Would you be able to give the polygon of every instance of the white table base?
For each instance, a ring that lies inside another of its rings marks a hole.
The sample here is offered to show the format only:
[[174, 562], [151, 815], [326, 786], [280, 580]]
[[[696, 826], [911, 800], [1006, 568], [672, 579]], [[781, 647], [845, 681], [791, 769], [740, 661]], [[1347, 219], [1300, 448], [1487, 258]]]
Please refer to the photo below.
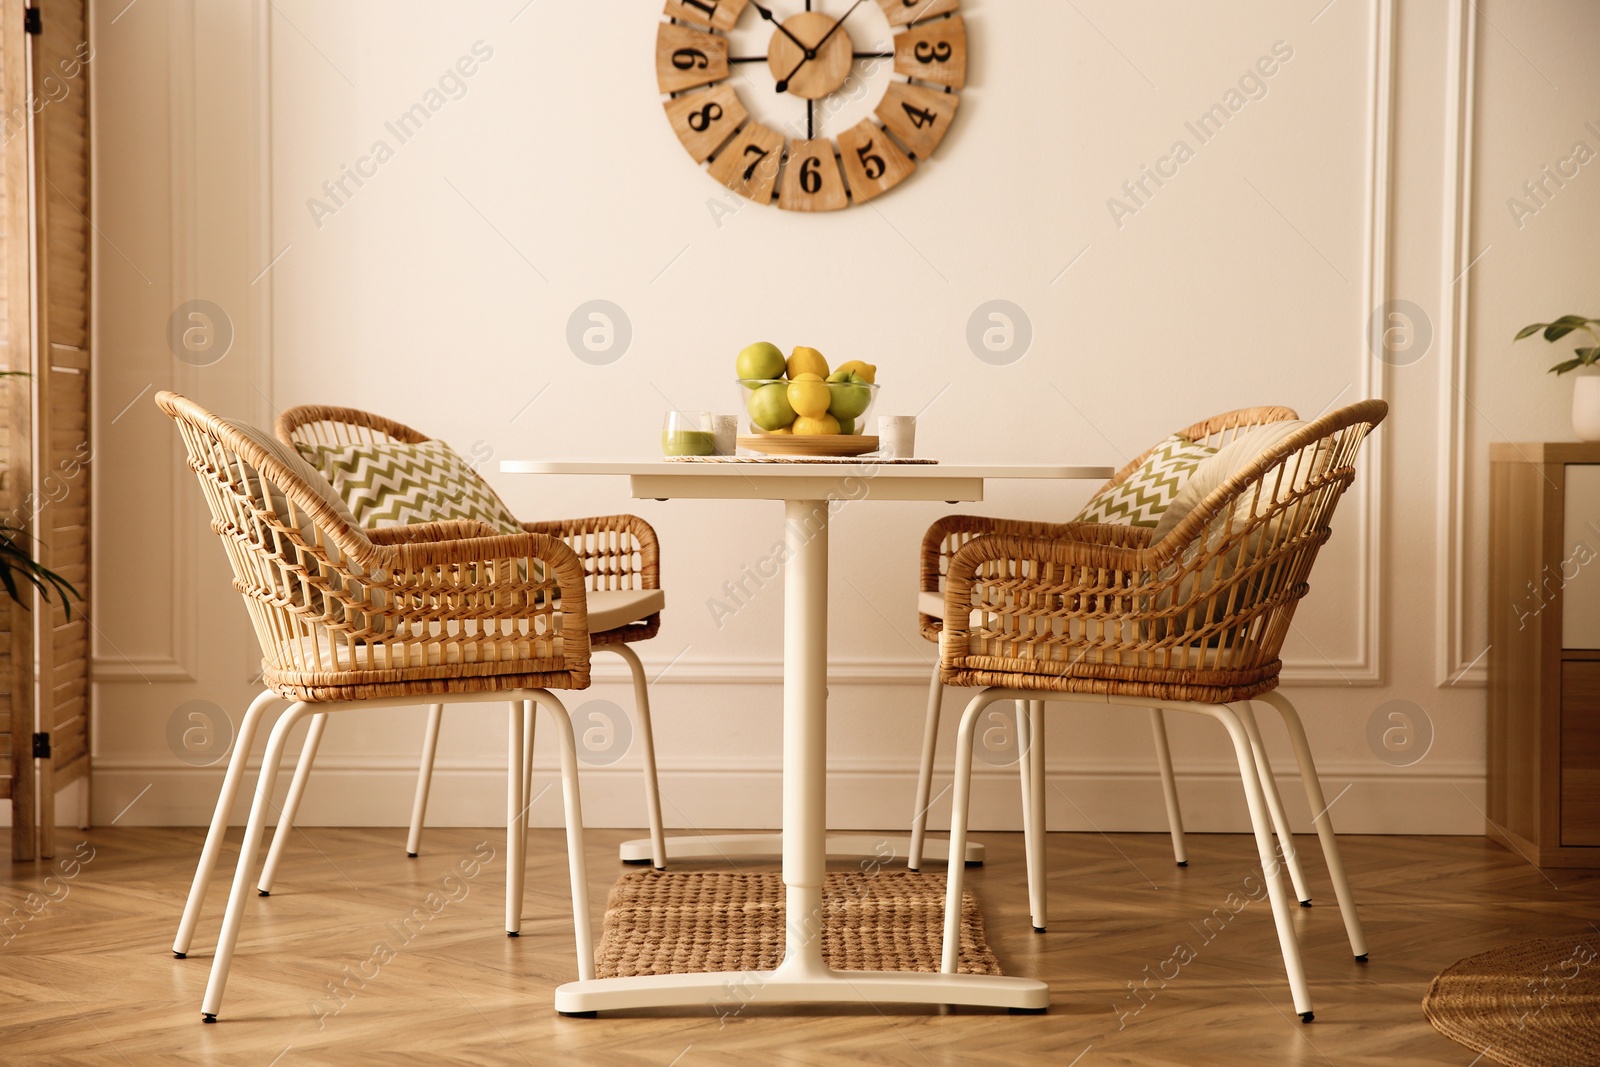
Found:
[[[666, 853], [669, 860], [726, 860], [778, 856], [782, 855], [782, 833], [766, 833], [667, 837]], [[909, 856], [910, 838], [900, 836], [859, 834], [829, 834], [825, 836], [825, 852], [831, 858], [851, 858], [882, 859], [884, 845], [893, 850], [889, 862], [896, 862]], [[623, 842], [619, 850], [619, 858], [623, 863], [640, 864], [653, 862], [652, 842], [648, 837]], [[929, 839], [924, 843], [923, 856], [924, 864], [941, 865], [948, 860], [948, 842], [943, 839]], [[967, 842], [965, 863], [982, 864], [985, 859], [985, 848], [981, 843]]]
[[582, 980], [559, 986], [554, 997], [557, 1011], [569, 1014], [606, 1010], [677, 1006], [714, 1010], [734, 990], [752, 991], [741, 1003], [833, 1003], [854, 1002], [950, 1004], [1042, 1010], [1048, 1006], [1049, 985], [1032, 979], [982, 975], [833, 971], [823, 963], [820, 933], [827, 846], [825, 822], [827, 705], [828, 502], [823, 499], [786, 499], [784, 531], [788, 555], [785, 576], [783, 812], [783, 878], [787, 888], [784, 963], [773, 972], [666, 975]]

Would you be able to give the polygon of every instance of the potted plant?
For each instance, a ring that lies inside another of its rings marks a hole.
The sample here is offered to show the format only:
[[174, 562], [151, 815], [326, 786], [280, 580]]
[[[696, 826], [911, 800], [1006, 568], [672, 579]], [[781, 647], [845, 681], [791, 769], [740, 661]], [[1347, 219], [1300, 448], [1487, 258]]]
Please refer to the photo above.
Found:
[[1577, 372], [1574, 384], [1572, 418], [1574, 431], [1581, 440], [1590, 441], [1600, 440], [1600, 335], [1595, 329], [1600, 320], [1576, 315], [1565, 315], [1553, 321], [1530, 324], [1518, 332], [1514, 340], [1521, 340], [1542, 331], [1545, 341], [1554, 342], [1577, 331], [1583, 331], [1593, 343], [1575, 348], [1574, 358], [1558, 362], [1549, 371], [1558, 375], [1573, 371]]
[[82, 599], [77, 590], [61, 576], [38, 563], [32, 556], [23, 540], [27, 534], [8, 522], [0, 521], [0, 581], [10, 598], [26, 609], [29, 605], [24, 601], [17, 580], [18, 575], [38, 589], [45, 602], [50, 602], [50, 589], [54, 589], [61, 598], [67, 619], [71, 618], [71, 598]]
[[[38, 563], [26, 545], [27, 532], [6, 519], [0, 519], [0, 583], [12, 600], [27, 610], [30, 606], [23, 598], [17, 580], [18, 575], [37, 589], [47, 604], [50, 599], [50, 590], [54, 589], [61, 599], [66, 616], [70, 620], [72, 598], [82, 599], [81, 595], [65, 578]], [[27, 378], [32, 376], [27, 371], [0, 370], [0, 378]], [[4, 460], [0, 457], [0, 485], [3, 485]]]

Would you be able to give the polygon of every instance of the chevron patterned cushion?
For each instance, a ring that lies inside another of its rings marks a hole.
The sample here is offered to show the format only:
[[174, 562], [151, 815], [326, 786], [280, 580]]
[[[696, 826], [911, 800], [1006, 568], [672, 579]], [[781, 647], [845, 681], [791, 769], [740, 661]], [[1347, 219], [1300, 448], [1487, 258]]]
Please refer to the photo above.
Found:
[[298, 446], [334, 487], [363, 527], [373, 528], [452, 520], [479, 520], [505, 533], [523, 533], [523, 528], [478, 473], [442, 441], [432, 440], [420, 443], [372, 442], [339, 446]]
[[1195, 469], [1218, 450], [1174, 434], [1159, 444], [1127, 479], [1095, 496], [1078, 515], [1075, 521], [1126, 525], [1154, 528]]

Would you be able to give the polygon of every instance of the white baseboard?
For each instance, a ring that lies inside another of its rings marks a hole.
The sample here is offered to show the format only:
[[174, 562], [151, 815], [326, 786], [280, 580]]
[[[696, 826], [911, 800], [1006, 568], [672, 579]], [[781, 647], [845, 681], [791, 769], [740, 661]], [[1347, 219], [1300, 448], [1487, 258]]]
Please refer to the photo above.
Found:
[[[1367, 766], [1323, 768], [1323, 786], [1336, 827], [1346, 834], [1483, 834], [1484, 779], [1481, 771], [1466, 767], [1378, 774]], [[204, 825], [210, 821], [222, 769], [174, 767], [170, 761], [100, 761], [95, 768], [94, 816], [99, 826], [121, 813], [118, 825]], [[680, 830], [777, 828], [781, 816], [781, 775], [778, 767], [710, 766], [661, 768], [665, 824]], [[1159, 832], [1168, 828], [1161, 788], [1153, 769], [1060, 768], [1048, 775], [1048, 828], [1062, 831]], [[390, 762], [329, 759], [318, 763], [298, 819], [303, 825], [402, 826], [409, 820], [415, 768]], [[908, 826], [915, 789], [915, 766], [844, 765], [829, 774], [828, 826], [836, 830], [902, 828]], [[431, 790], [428, 823], [435, 826], [504, 825], [504, 770], [484, 764], [440, 762]], [[1246, 832], [1250, 826], [1236, 770], [1219, 766], [1181, 772], [1179, 786], [1186, 829], [1195, 832]], [[584, 767], [582, 774], [585, 824], [596, 827], [640, 827], [644, 821], [640, 773], [634, 766]], [[1020, 810], [1015, 769], [985, 769], [975, 776], [972, 825], [981, 830], [1019, 830]], [[1310, 813], [1298, 777], [1286, 770], [1278, 777], [1296, 831], [1310, 832]], [[557, 785], [541, 795], [529, 813], [535, 826], [561, 826], [561, 792]], [[948, 826], [950, 772], [944, 769], [936, 778], [931, 826]], [[535, 792], [558, 780], [553, 765], [536, 767]], [[242, 799], [233, 816], [241, 823], [248, 812]], [[280, 801], [288, 780], [284, 773], [277, 790]]]

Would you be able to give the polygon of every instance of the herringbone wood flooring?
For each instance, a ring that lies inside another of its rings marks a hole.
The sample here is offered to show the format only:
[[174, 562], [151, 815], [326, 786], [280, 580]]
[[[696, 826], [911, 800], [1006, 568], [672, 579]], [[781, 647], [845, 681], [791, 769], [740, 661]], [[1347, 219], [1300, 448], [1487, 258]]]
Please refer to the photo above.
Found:
[[[1231, 911], [1250, 895], [1254, 848], [1247, 836], [1194, 835], [1189, 869], [1174, 868], [1164, 835], [1050, 835], [1052, 928], [1042, 936], [1029, 930], [1019, 834], [981, 834], [991, 860], [968, 880], [984, 909], [989, 938], [1007, 973], [1049, 978], [1053, 1008], [1044, 1016], [895, 1009], [748, 1010], [723, 1021], [711, 1010], [575, 1021], [552, 1013], [552, 987], [574, 974], [561, 833], [535, 830], [530, 843], [529, 893], [522, 938], [503, 936], [503, 830], [429, 829], [421, 859], [405, 859], [400, 829], [309, 829], [299, 836], [270, 899], [253, 898], [219, 1025], [203, 1026], [198, 1011], [227, 884], [217, 881], [190, 959], [174, 960], [168, 951], [202, 837], [200, 830], [129, 828], [66, 835], [56, 864], [0, 866], [0, 1061], [13, 1062], [272, 1064], [382, 1062], [666, 1065], [837, 1064], [1245, 1064], [1470, 1064], [1474, 1054], [1433, 1032], [1419, 1002], [1432, 975], [1458, 958], [1508, 941], [1594, 930], [1600, 922], [1600, 872], [1539, 871], [1481, 838], [1346, 837], [1345, 853], [1371, 944], [1372, 963], [1353, 963], [1313, 837], [1299, 838], [1318, 903], [1296, 914], [1318, 1018], [1305, 1027], [1293, 1015], [1265, 900]], [[596, 918], [620, 867], [614, 858], [620, 830], [590, 835], [591, 901]], [[1152, 977], [1140, 1002], [1127, 986], [1164, 971], [1172, 980]], [[488, 854], [472, 878], [457, 865]], [[1172, 957], [1180, 942], [1193, 954], [1180, 968]]]

